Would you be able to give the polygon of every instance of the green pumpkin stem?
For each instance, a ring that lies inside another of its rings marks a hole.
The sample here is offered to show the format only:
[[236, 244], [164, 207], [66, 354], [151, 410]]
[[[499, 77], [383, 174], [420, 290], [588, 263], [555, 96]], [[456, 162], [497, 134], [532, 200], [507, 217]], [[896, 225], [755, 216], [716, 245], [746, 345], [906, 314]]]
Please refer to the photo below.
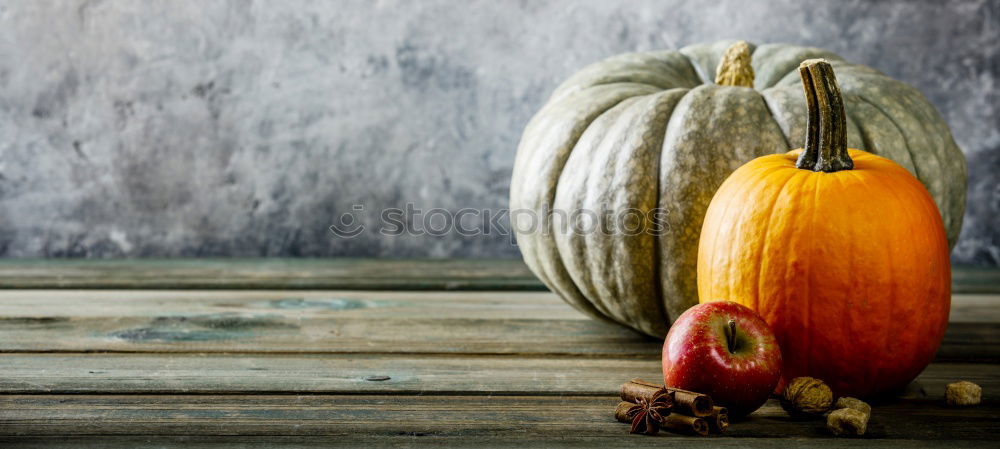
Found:
[[751, 64], [752, 58], [748, 42], [742, 40], [733, 44], [724, 52], [716, 71], [715, 83], [719, 85], [728, 86], [753, 87], [754, 77], [755, 75]]
[[804, 149], [796, 163], [797, 168], [815, 171], [830, 172], [853, 169], [853, 161], [848, 154], [846, 140], [846, 116], [842, 98], [831, 64], [823, 59], [804, 60], [799, 67], [800, 76], [802, 80], [806, 99], [807, 111], [807, 134]]

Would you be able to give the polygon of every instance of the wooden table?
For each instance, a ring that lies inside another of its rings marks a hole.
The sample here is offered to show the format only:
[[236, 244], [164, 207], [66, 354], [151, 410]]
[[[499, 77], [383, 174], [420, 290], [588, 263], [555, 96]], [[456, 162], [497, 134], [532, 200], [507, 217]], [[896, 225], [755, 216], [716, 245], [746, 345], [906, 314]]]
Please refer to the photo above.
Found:
[[[902, 395], [877, 402], [865, 440], [838, 439], [827, 433], [823, 421], [797, 421], [789, 418], [773, 400], [745, 421], [734, 423], [724, 435], [703, 438], [666, 433], [656, 437], [632, 435], [612, 417], [619, 384], [631, 378], [659, 379], [659, 343], [582, 316], [545, 289], [518, 261], [480, 261], [268, 260], [94, 261], [0, 261], [0, 446], [72, 447], [100, 443], [101, 447], [169, 446], [200, 447], [221, 443], [246, 447], [268, 447], [283, 443], [304, 447], [353, 446], [498, 446], [597, 447], [693, 445], [754, 447], [775, 446], [1000, 446], [1000, 275], [997, 271], [956, 269], [951, 323], [937, 359]], [[945, 384], [963, 378], [983, 386], [984, 404], [970, 409], [946, 408], [942, 401]]]

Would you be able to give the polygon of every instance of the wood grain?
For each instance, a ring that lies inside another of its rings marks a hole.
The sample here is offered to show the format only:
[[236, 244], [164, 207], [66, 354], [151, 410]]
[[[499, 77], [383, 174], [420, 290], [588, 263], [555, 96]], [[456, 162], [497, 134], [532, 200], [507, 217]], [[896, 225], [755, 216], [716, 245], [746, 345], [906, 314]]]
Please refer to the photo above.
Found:
[[[937, 360], [899, 395], [877, 401], [866, 439], [833, 439], [821, 421], [794, 421], [772, 401], [746, 421], [733, 424], [723, 436], [700, 438], [670, 434], [657, 437], [632, 436], [611, 416], [620, 383], [634, 377], [658, 379], [660, 342], [587, 318], [541, 287], [520, 262], [285, 260], [172, 261], [0, 261], [0, 303], [0, 447], [215, 447], [446, 446], [647, 447], [676, 443], [685, 446], [973, 447], [995, 445], [1000, 419], [1000, 277], [991, 270], [956, 270], [951, 322]], [[941, 401], [946, 383], [961, 379], [974, 381], [984, 387], [984, 404], [973, 408], [947, 409]]]
[[[20, 394], [54, 393], [67, 394], [125, 393], [130, 394], [320, 393], [329, 394], [356, 394], [360, 393], [489, 395], [494, 394], [578, 395], [615, 394], [620, 384], [635, 376], [656, 380], [661, 376], [656, 360], [607, 358], [441, 355], [402, 356], [398, 355], [317, 355], [151, 354], [1, 354], [0, 392]], [[973, 368], [973, 372], [988, 377], [981, 369]]]
[[995, 268], [975, 267], [953, 266], [952, 271], [952, 275], [953, 293], [970, 293], [993, 294], [1000, 294], [1000, 270]]
[[671, 434], [652, 437], [632, 435], [584, 436], [572, 434], [546, 435], [521, 435], [514, 437], [507, 435], [452, 435], [446, 436], [406, 433], [395, 435], [339, 435], [334, 438], [321, 435], [272, 436], [268, 435], [241, 436], [237, 435], [198, 435], [194, 436], [160, 435], [131, 436], [125, 435], [102, 435], [97, 438], [82, 436], [42, 436], [0, 437], [0, 447], [56, 449], [67, 448], [131, 449], [142, 447], [197, 449], [227, 447], [250, 448], [324, 448], [335, 447], [368, 448], [374, 447], [413, 448], [470, 447], [483, 448], [583, 448], [604, 449], [621, 447], [638, 448], [660, 448], [674, 444], [687, 448], [774, 448], [907, 448], [993, 448], [991, 441], [975, 440], [948, 440], [882, 439], [866, 438], [854, 439], [832, 438], [731, 438], [726, 436], [692, 437]]
[[[393, 355], [244, 355], [222, 354], [2, 354], [0, 358], [0, 391], [12, 394], [96, 394], [108, 393], [137, 394], [313, 393], [336, 394], [380, 393], [391, 394], [536, 395], [616, 395], [622, 383], [637, 377], [657, 382], [661, 375], [658, 360], [603, 358], [444, 355], [411, 357]], [[912, 398], [943, 397], [946, 383], [967, 379], [982, 386], [987, 399], [1000, 395], [1000, 370], [995, 365], [935, 363], [929, 366], [905, 393]]]
[[[520, 260], [504, 259], [432, 260], [401, 260], [340, 258], [322, 259], [291, 259], [285, 258], [235, 259], [152, 259], [130, 260], [91, 260], [69, 259], [51, 260], [0, 259], [0, 289], [26, 288], [101, 289], [332, 289], [404, 290], [548, 290]], [[1000, 270], [958, 266], [953, 268], [953, 293], [1000, 294]]]
[[[648, 437], [628, 436], [626, 427], [612, 417], [616, 397], [563, 396], [559, 397], [516, 396], [279, 395], [0, 395], [0, 418], [3, 434], [45, 436], [70, 435], [269, 435], [351, 437], [359, 436], [392, 438], [402, 436], [459, 437], [471, 443], [480, 437], [495, 437], [537, 439], [563, 436], [616, 439], [618, 445]], [[992, 441], [1000, 427], [1000, 408], [995, 400], [969, 409], [949, 409], [935, 399], [900, 399], [874, 407], [866, 439], [931, 440], [969, 440]], [[744, 445], [749, 442], [738, 437], [758, 439], [832, 438], [821, 421], [792, 420], [773, 399], [747, 420], [733, 424], [725, 434], [711, 439]], [[661, 444], [688, 443], [691, 438], [665, 432], [655, 439]]]
[[652, 356], [658, 344], [619, 327], [593, 321], [546, 293], [409, 292], [405, 293], [351, 292], [165, 292], [137, 291], [35, 291], [0, 291], [0, 352], [74, 352], [107, 351], [142, 352], [392, 353], [558, 354]]
[[345, 258], [335, 259], [295, 259], [267, 258], [263, 259], [153, 259], [131, 260], [82, 260], [78, 259], [44, 260], [0, 259], [0, 288], [133, 289], [342, 289], [399, 290], [547, 290], [520, 260], [495, 259], [445, 260], [400, 260]]
[[[0, 290], [0, 352], [170, 352], [451, 354], [512, 354], [600, 356], [653, 359], [659, 356], [660, 343], [616, 326], [591, 320], [568, 306], [551, 293], [537, 292], [371, 292], [349, 291], [132, 291]], [[954, 295], [952, 321], [936, 360], [940, 361], [1000, 362], [1000, 295]]]

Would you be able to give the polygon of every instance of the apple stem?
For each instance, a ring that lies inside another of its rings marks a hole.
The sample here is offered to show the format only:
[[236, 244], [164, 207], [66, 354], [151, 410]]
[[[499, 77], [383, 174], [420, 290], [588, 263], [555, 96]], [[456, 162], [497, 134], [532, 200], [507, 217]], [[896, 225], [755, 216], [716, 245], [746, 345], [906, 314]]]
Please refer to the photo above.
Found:
[[728, 326], [726, 329], [726, 333], [728, 349], [730, 353], [734, 353], [735, 349], [736, 341], [736, 324], [735, 320], [728, 320]]

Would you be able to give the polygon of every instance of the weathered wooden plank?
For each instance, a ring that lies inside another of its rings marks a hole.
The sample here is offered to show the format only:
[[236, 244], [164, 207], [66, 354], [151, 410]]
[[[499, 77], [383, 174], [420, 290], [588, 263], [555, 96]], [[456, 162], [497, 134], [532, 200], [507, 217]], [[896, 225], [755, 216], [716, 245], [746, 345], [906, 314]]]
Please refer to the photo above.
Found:
[[[397, 394], [537, 395], [614, 395], [622, 383], [635, 376], [656, 381], [660, 376], [659, 360], [607, 358], [435, 355], [410, 357], [395, 355], [244, 355], [222, 354], [1, 354], [0, 359], [0, 393], [33, 394], [134, 394], [313, 393], [340, 394], [374, 393]], [[1000, 365], [935, 363], [929, 366], [910, 387], [911, 395], [922, 389], [928, 397], [943, 397], [945, 384], [959, 380], [969, 380], [981, 385], [989, 396], [1000, 392]]]
[[[247, 259], [170, 259], [102, 260], [58, 259], [39, 260], [9, 259], [0, 260], [0, 288], [133, 289], [364, 289], [387, 290], [547, 290], [520, 260], [502, 259], [436, 260], [402, 260], [338, 258], [324, 259], [251, 258]], [[970, 267], [953, 267], [953, 293], [1000, 293], [1000, 270]]]
[[275, 353], [391, 353], [400, 354], [455, 353], [478, 354], [573, 354], [583, 356], [655, 357], [660, 344], [607, 324], [582, 320], [489, 319], [340, 319], [292, 318], [282, 315], [248, 315], [212, 314], [149, 317], [87, 318], [42, 317], [20, 318], [0, 318], [0, 352], [180, 352]]
[[[109, 393], [135, 394], [232, 393], [284, 393], [489, 394], [587, 395], [613, 394], [622, 383], [635, 376], [656, 379], [660, 377], [659, 363], [655, 360], [607, 358], [435, 355], [404, 356], [398, 355], [312, 355], [156, 354], [0, 354], [0, 393], [32, 394], [37, 393], [86, 394]], [[979, 375], [983, 368], [972, 368]]]
[[0, 447], [55, 449], [84, 447], [99, 449], [131, 449], [142, 447], [198, 449], [226, 447], [237, 447], [249, 449], [281, 447], [286, 448], [311, 448], [347, 447], [356, 448], [385, 447], [416, 448], [473, 447], [485, 449], [518, 447], [602, 449], [619, 447], [640, 448], [661, 448], [668, 444], [676, 444], [686, 448], [771, 448], [779, 446], [785, 448], [939, 448], [970, 448], [993, 447], [992, 442], [980, 440], [950, 440], [945, 443], [938, 440], [890, 439], [800, 438], [766, 438], [688, 437], [680, 435], [665, 435], [650, 437], [634, 435], [580, 436], [573, 433], [543, 436], [475, 435], [465, 436], [461, 435], [443, 436], [404, 433], [398, 435], [378, 436], [374, 437], [366, 435], [311, 436], [307, 435], [287, 436], [256, 435], [252, 436], [224, 435], [173, 436], [167, 435], [125, 436], [120, 435], [35, 437], [31, 436], [0, 436]]
[[[401, 353], [535, 354], [655, 358], [659, 353], [659, 343], [618, 327], [594, 321], [571, 309], [552, 294], [539, 292], [353, 292], [331, 291], [12, 291], [0, 291], [0, 352], [205, 352], [286, 353]], [[947, 331], [938, 361], [1000, 361], [1000, 306], [1000, 295], [954, 295], [954, 321]]]
[[[102, 317], [141, 317], [232, 313], [344, 318], [435, 318], [567, 320], [590, 320], [567, 305], [554, 294], [547, 292], [474, 291], [468, 292], [377, 291], [237, 290], [34, 290], [0, 290], [0, 317], [30, 317], [57, 316], [81, 318]], [[950, 322], [983, 323], [1000, 323], [1000, 295], [954, 294], [952, 300]]]
[[447, 260], [400, 260], [345, 258], [333, 259], [299, 259], [257, 258], [253, 259], [167, 259], [111, 260], [52, 259], [44, 260], [0, 259], [0, 288], [131, 289], [342, 289], [397, 290], [547, 290], [520, 260], [494, 259]]
[[952, 273], [953, 293], [967, 293], [996, 294], [1000, 293], [1000, 269], [979, 267], [968, 267], [960, 266], [952, 268]]
[[[192, 291], [148, 290], [0, 290], [0, 317], [40, 317], [103, 318], [177, 316], [193, 316], [215, 314], [278, 315], [294, 318], [302, 317], [352, 319], [366, 318], [377, 319], [407, 318], [422, 319], [473, 319], [590, 320], [559, 299], [556, 295], [546, 292], [456, 292], [310, 291], [288, 291], [260, 290], [238, 291], [210, 290]], [[993, 315], [1000, 321], [1000, 311]], [[1000, 305], [1000, 295], [994, 299]]]
[[[272, 314], [277, 310], [281, 313], [346, 318], [391, 318], [408, 317], [425, 318], [576, 319], [583, 320], [587, 318], [566, 305], [553, 294], [545, 292], [394, 292], [360, 291], [236, 291], [213, 290], [193, 291], [146, 290], [79, 290], [0, 290], [0, 317], [32, 317], [42, 315], [61, 315], [77, 317], [126, 316], [149, 316], [181, 312], [192, 314], [206, 314], [224, 312]], [[952, 301], [951, 322], [1000, 323], [1000, 295], [975, 295], [955, 294]]]
[[[541, 439], [571, 435], [578, 438], [613, 438], [622, 442], [652, 437], [627, 436], [627, 427], [611, 418], [616, 397], [563, 396], [557, 397], [493, 396], [253, 395], [177, 395], [159, 396], [137, 395], [0, 395], [0, 433], [7, 435], [292, 435], [348, 438], [363, 435], [369, 438], [411, 436], [479, 438], [490, 437]], [[874, 407], [866, 439], [994, 441], [1000, 428], [1000, 404], [993, 398], [978, 407], [959, 409], [945, 408], [938, 400], [902, 399]], [[747, 444], [741, 437], [781, 439], [794, 442], [801, 438], [831, 438], [821, 421], [792, 420], [773, 399], [747, 420], [733, 424], [724, 435], [712, 438], [716, 443]], [[654, 438], [662, 444], [690, 442], [693, 438], [666, 433]]]
[[0, 352], [21, 351], [103, 351], [395, 353], [507, 353], [648, 356], [655, 353], [658, 344], [622, 328], [590, 320], [548, 293], [518, 292], [404, 292], [198, 292], [104, 291], [0, 291]]
[[952, 305], [949, 318], [950, 322], [969, 323], [1000, 323], [1000, 294], [953, 294], [952, 299]]

